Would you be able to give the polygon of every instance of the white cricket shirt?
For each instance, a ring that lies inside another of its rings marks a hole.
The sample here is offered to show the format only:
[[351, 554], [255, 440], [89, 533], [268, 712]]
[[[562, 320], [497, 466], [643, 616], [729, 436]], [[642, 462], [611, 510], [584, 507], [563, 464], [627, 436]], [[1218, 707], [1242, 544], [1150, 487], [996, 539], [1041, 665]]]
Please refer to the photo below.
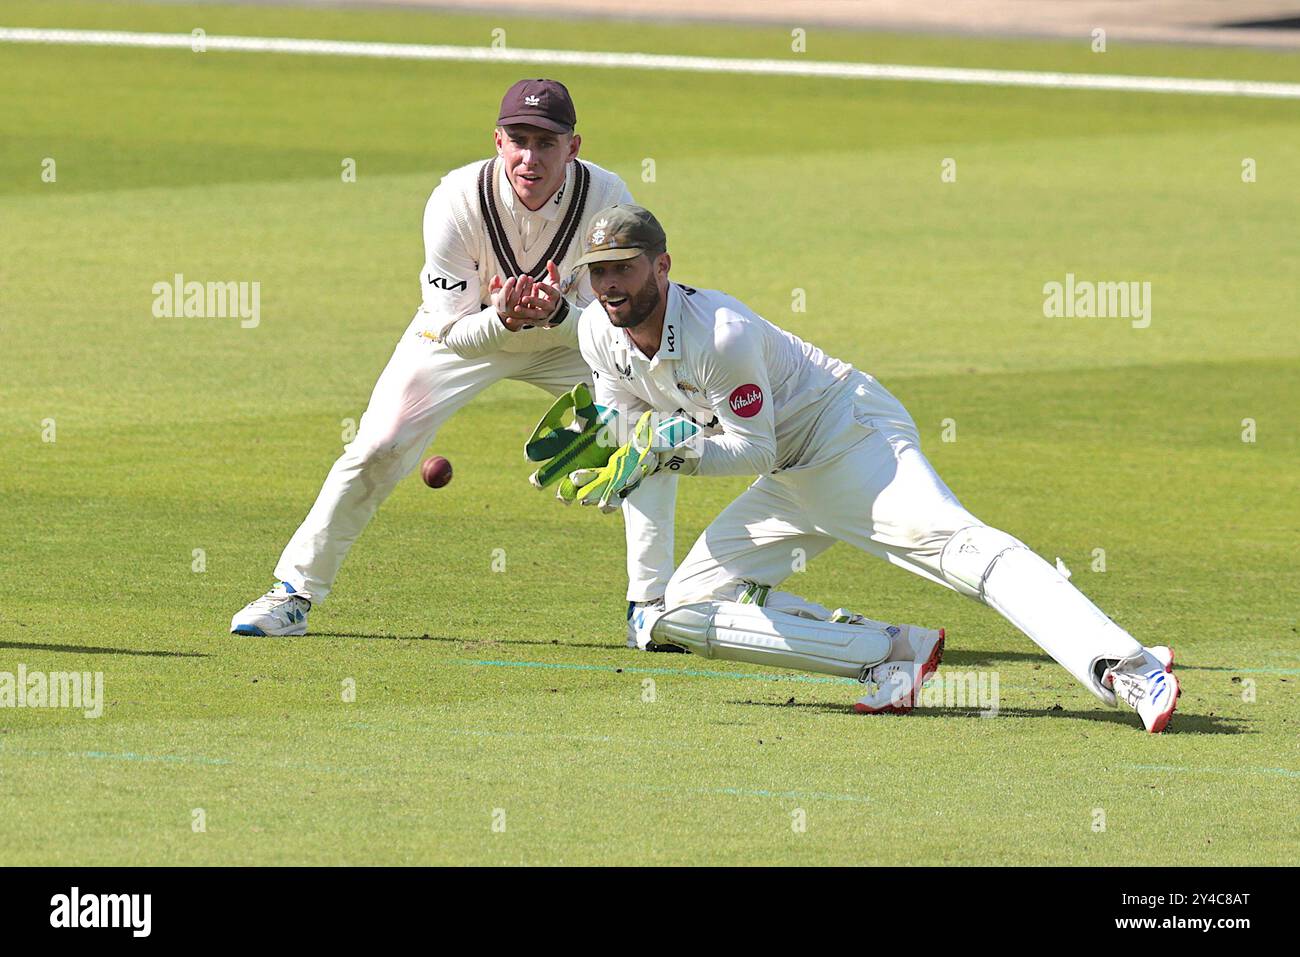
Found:
[[899, 402], [875, 380], [759, 316], [742, 303], [724, 293], [671, 283], [659, 351], [648, 360], [624, 330], [613, 326], [599, 301], [592, 301], [579, 316], [578, 333], [582, 356], [595, 373], [595, 400], [616, 409], [630, 423], [648, 409], [667, 414], [682, 412], [709, 428], [700, 445], [699, 475], [756, 474], [818, 465], [844, 450], [838, 443], [853, 417], [907, 417]]
[[576, 348], [576, 313], [594, 297], [586, 275], [566, 293], [577, 308], [559, 326], [510, 331], [503, 325], [490, 303], [489, 282], [498, 273], [503, 279], [528, 274], [544, 280], [546, 261], [553, 258], [562, 277], [568, 279], [581, 252], [582, 238], [593, 215], [612, 204], [633, 202], [627, 187], [616, 174], [580, 159], [568, 163], [564, 184], [541, 209], [532, 212], [515, 196], [501, 161], [494, 159], [470, 164], [448, 173], [429, 197], [424, 214], [425, 262], [420, 275], [422, 302], [420, 313], [428, 320], [424, 334], [440, 341], [462, 356], [473, 359], [496, 351], [529, 352], [558, 347]]

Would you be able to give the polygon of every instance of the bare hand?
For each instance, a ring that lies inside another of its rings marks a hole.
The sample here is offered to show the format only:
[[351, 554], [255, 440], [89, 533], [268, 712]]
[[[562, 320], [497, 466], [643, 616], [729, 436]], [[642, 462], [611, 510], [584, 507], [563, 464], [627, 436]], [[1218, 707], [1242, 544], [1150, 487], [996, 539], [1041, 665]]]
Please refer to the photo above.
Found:
[[552, 261], [547, 261], [548, 282], [536, 281], [526, 275], [503, 280], [498, 274], [489, 283], [491, 302], [503, 324], [511, 331], [517, 331], [528, 326], [544, 324], [556, 313], [562, 301], [561, 282], [556, 264]]

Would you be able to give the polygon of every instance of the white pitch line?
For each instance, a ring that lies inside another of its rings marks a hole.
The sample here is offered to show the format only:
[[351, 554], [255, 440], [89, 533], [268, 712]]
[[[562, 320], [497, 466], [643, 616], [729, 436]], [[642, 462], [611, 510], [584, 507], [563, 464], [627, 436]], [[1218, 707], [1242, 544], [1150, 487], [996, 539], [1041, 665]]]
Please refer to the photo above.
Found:
[[[630, 53], [479, 47], [212, 35], [201, 38], [207, 51], [256, 52], [362, 57], [411, 60], [503, 63], [867, 80], [905, 81], [955, 84], [1267, 98], [1300, 99], [1300, 83], [1126, 75], [1065, 73], [842, 62], [703, 57]], [[177, 34], [0, 27], [0, 42], [17, 43], [191, 49], [196, 41], [192, 34]]]

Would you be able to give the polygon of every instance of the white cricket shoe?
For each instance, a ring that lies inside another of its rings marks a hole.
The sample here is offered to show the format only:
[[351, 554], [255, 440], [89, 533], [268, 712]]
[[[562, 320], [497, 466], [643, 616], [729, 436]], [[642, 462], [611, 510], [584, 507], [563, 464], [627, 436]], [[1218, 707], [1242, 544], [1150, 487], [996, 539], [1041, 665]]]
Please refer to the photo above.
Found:
[[926, 681], [937, 669], [942, 660], [945, 638], [944, 628], [936, 631], [908, 626], [908, 639], [913, 651], [911, 659], [884, 662], [872, 668], [866, 679], [876, 683], [876, 690], [860, 699], [853, 707], [856, 712], [866, 714], [891, 713], [907, 714], [915, 707], [917, 694]]
[[1148, 732], [1154, 734], [1164, 732], [1174, 712], [1181, 690], [1178, 678], [1170, 671], [1164, 670], [1164, 663], [1154, 655], [1150, 648], [1142, 659], [1124, 662], [1107, 671], [1105, 681], [1114, 691], [1117, 698], [1125, 701], [1137, 712]]
[[654, 600], [638, 602], [629, 602], [627, 616], [627, 648], [652, 652], [685, 653], [686, 649], [674, 644], [653, 641], [650, 633], [656, 620], [666, 609], [664, 597]]
[[248, 636], [301, 636], [307, 633], [307, 615], [312, 605], [309, 599], [296, 593], [294, 588], [286, 582], [279, 582], [267, 593], [244, 607], [231, 620], [231, 633]]
[[1154, 646], [1146, 649], [1162, 666], [1166, 672], [1173, 673], [1174, 654], [1172, 649], [1166, 646]]

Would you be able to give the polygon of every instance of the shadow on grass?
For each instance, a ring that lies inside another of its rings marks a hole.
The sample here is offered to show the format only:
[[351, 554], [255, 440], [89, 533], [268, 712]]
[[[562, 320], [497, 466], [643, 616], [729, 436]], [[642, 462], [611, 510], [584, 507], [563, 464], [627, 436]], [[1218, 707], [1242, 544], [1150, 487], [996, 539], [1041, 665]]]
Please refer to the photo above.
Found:
[[[784, 702], [777, 701], [733, 700], [727, 703], [778, 709], [799, 709], [807, 712], [850, 715], [863, 720], [913, 720], [931, 718], [962, 718], [983, 719], [983, 711], [965, 708], [918, 708], [907, 715], [858, 715], [852, 710], [852, 703], [798, 702], [791, 699]], [[1140, 724], [1135, 714], [1130, 711], [1095, 710], [1079, 711], [1054, 706], [1046, 708], [1000, 707], [997, 717], [1034, 718], [1071, 718], [1099, 723], [1125, 725], [1140, 729]], [[1248, 720], [1206, 715], [1176, 713], [1167, 728], [1165, 734], [1253, 734]]]
[[45, 643], [0, 641], [0, 649], [12, 649], [74, 653], [85, 654], [167, 657], [205, 658], [210, 656], [204, 653], [163, 650], [149, 650], [54, 644]]
[[1001, 651], [983, 651], [955, 649], [949, 644], [944, 647], [943, 664], [950, 667], [956, 665], [969, 666], [984, 665], [996, 662], [1023, 662], [1027, 663], [1053, 665], [1052, 659], [1042, 654], [1031, 652]]
[[370, 640], [392, 640], [425, 641], [461, 644], [466, 645], [517, 645], [531, 647], [556, 647], [591, 648], [612, 651], [631, 651], [618, 642], [599, 643], [566, 641], [541, 639], [536, 640], [516, 639], [479, 639], [426, 633], [418, 635], [370, 634], [348, 632], [312, 631], [306, 637], [331, 638], [346, 638]]
[[[996, 662], [1022, 662], [1034, 664], [1053, 665], [1052, 659], [1044, 654], [1032, 652], [963, 650], [953, 648], [949, 643], [945, 649], [943, 664], [947, 666], [959, 665], [968, 666], [986, 665]], [[1175, 671], [1202, 671], [1241, 674], [1276, 674], [1283, 675], [1300, 673], [1300, 668], [1266, 668], [1247, 665], [1222, 666], [1189, 664], [1179, 659], [1175, 667]]]

